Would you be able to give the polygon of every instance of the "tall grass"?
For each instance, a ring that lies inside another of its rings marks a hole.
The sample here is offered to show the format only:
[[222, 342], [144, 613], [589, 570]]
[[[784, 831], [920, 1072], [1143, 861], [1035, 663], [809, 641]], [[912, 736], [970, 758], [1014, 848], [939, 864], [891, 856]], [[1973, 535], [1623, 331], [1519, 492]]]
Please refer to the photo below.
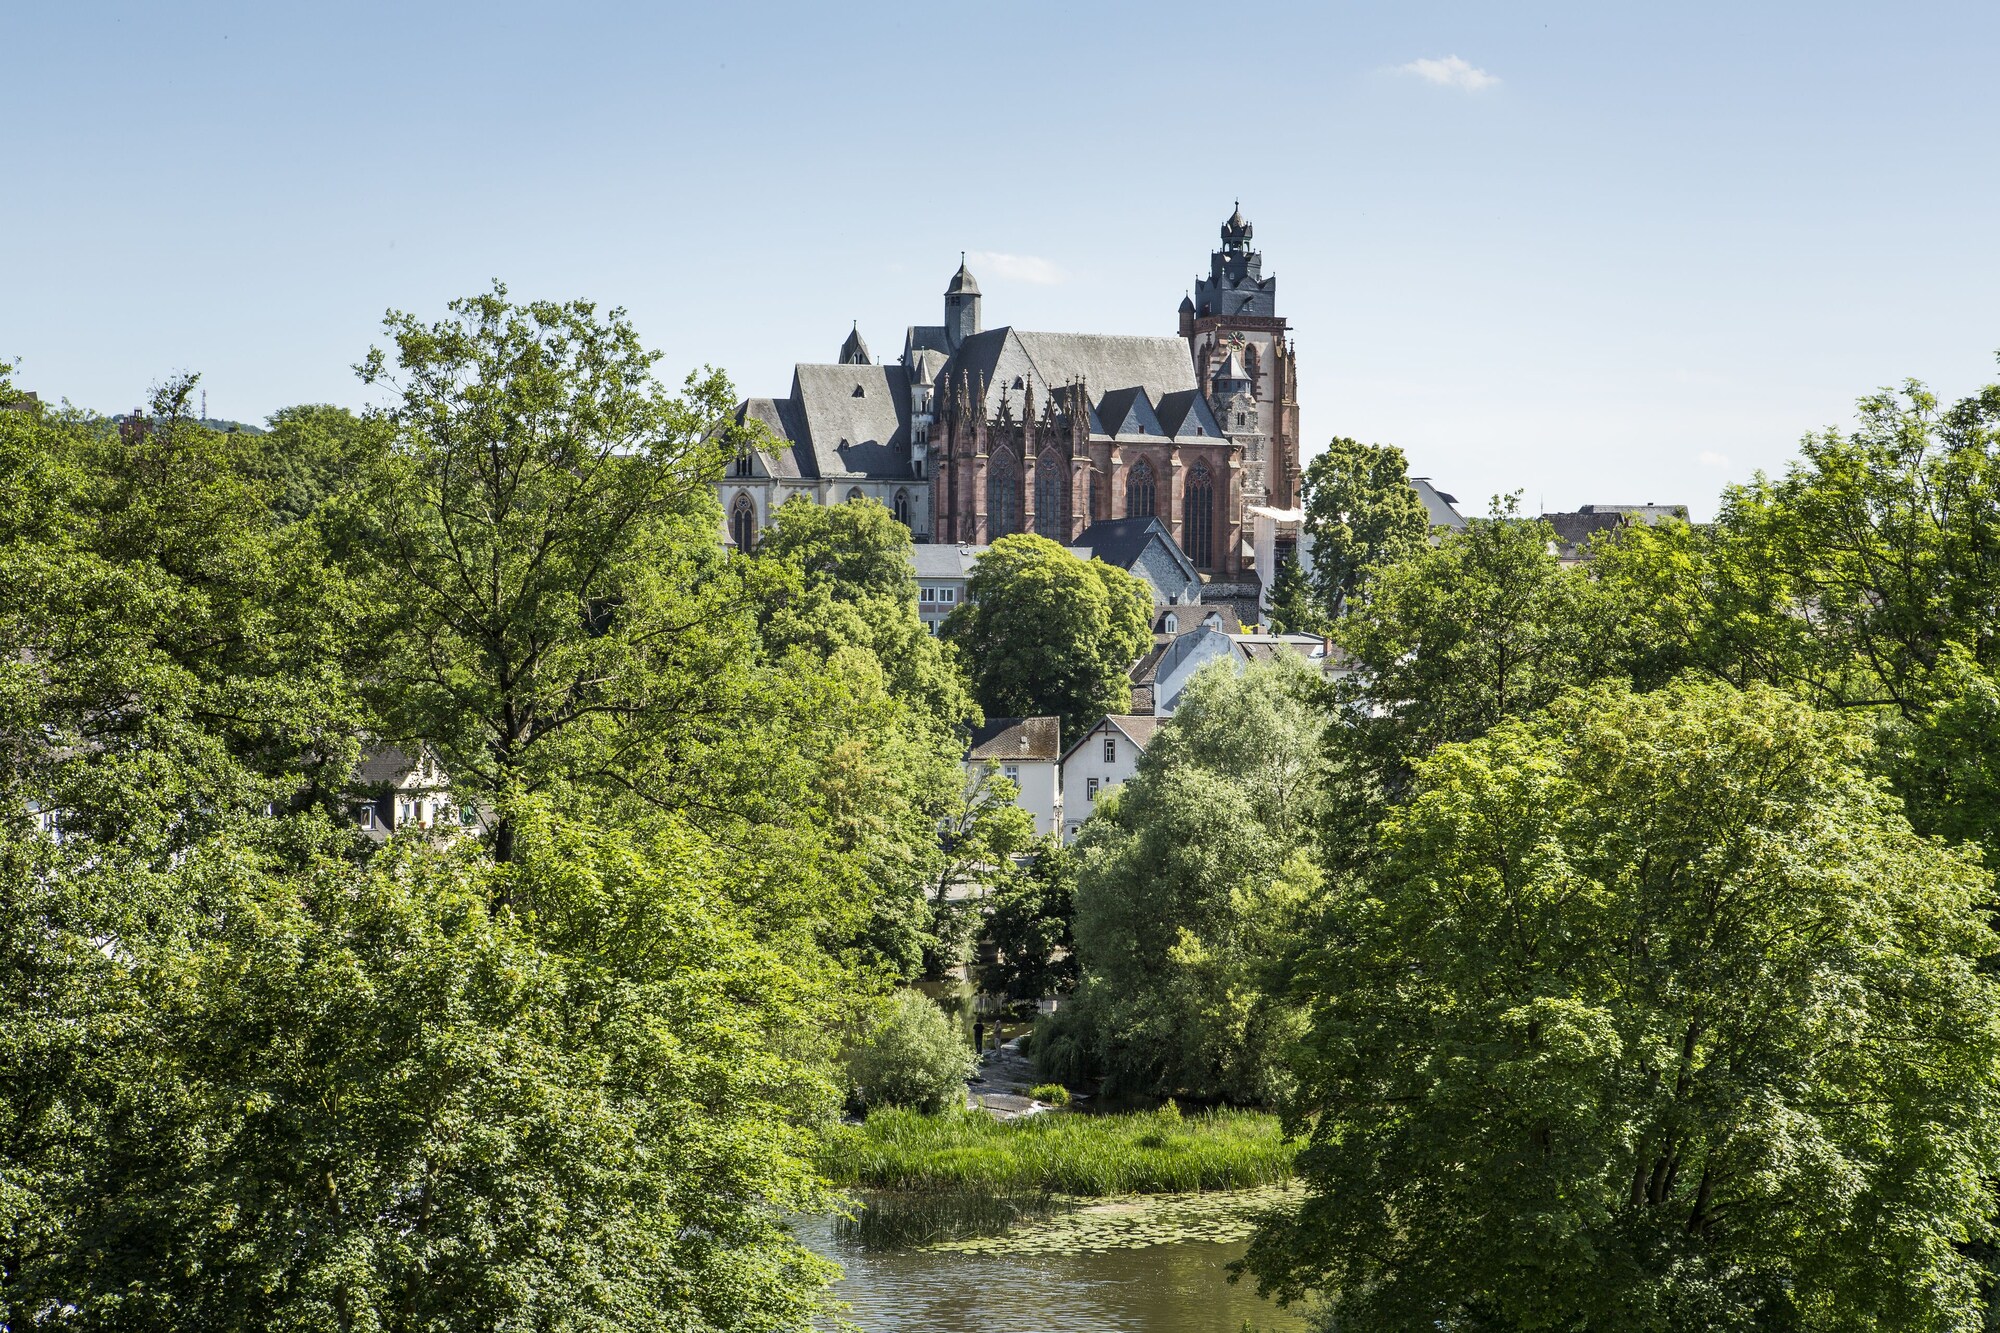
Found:
[[820, 1166], [834, 1184], [888, 1190], [929, 1191], [980, 1191], [1001, 1194], [1050, 1193], [1089, 1196], [1135, 1193], [1176, 1193], [1248, 1188], [1289, 1179], [1298, 1145], [1283, 1141], [1276, 1117], [1263, 1113], [1222, 1110], [1184, 1117], [1171, 1108], [1161, 1111], [1106, 1116], [1044, 1115], [1003, 1123], [977, 1112], [927, 1116], [905, 1111], [877, 1111], [863, 1125], [839, 1127], [824, 1148]]

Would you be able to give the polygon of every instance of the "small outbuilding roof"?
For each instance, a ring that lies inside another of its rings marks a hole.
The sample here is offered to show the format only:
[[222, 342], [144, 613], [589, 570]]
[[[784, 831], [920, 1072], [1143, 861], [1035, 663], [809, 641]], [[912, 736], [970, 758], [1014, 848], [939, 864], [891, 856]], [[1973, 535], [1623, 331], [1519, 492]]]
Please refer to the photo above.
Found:
[[967, 758], [972, 761], [1014, 762], [1043, 760], [1054, 761], [1061, 757], [1060, 736], [1060, 719], [1052, 715], [1026, 718], [992, 718], [970, 732]]

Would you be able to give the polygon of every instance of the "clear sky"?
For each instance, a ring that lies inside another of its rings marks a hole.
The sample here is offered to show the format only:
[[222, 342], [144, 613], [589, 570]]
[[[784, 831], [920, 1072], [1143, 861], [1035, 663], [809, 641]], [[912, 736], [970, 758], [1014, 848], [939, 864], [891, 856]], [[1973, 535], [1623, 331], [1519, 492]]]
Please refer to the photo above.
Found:
[[971, 251], [989, 326], [1162, 334], [1239, 197], [1296, 333], [1307, 448], [1335, 433], [1394, 443], [1468, 506], [1519, 488], [1529, 508], [1684, 500], [1706, 516], [1722, 483], [1783, 465], [1805, 430], [1849, 421], [1857, 395], [1913, 376], [1955, 396], [2000, 376], [1999, 4], [1981, 3], [1481, 3], [547, 4], [34, 4], [1, 4], [0, 352], [43, 397], [123, 411], [172, 370], [201, 371], [212, 415], [255, 421], [291, 402], [366, 402], [351, 372], [390, 306], [426, 314], [500, 276], [517, 296], [583, 296], [626, 307], [671, 374], [712, 362], [750, 393], [784, 393], [795, 360], [832, 360], [853, 319], [879, 355], [895, 353], [907, 323], [936, 321], [959, 250]]

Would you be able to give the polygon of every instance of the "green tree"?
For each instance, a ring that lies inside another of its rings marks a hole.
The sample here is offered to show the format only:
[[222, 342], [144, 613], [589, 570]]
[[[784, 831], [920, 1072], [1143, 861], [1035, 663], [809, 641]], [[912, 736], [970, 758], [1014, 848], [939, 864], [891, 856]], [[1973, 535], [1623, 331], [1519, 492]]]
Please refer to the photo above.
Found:
[[1298, 1164], [1310, 1192], [1295, 1218], [1267, 1224], [1246, 1261], [1264, 1288], [1292, 1298], [1317, 1290], [1339, 1329], [1465, 1328], [1598, 1330], [1961, 1329], [1975, 1321], [1978, 1271], [1958, 1245], [1987, 1235], [2000, 1089], [2000, 988], [1978, 965], [1992, 938], [1977, 905], [1991, 889], [1975, 858], [1914, 835], [1891, 797], [1858, 768], [1866, 735], [1774, 690], [1679, 682], [1646, 696], [1604, 684], [1419, 761], [1416, 794], [1386, 824], [1387, 857], [1370, 877], [1338, 883], [1296, 984], [1310, 1017], [1288, 1123], [1310, 1138]]
[[[0, 851], [8, 882], [0, 898], [0, 1053], [10, 1074], [0, 1104], [0, 1325], [33, 1329], [55, 1309], [74, 1327], [258, 1330], [805, 1328], [828, 1270], [782, 1228], [780, 1212], [818, 1203], [808, 1133], [835, 1108], [834, 1088], [803, 1059], [774, 1051], [772, 1033], [812, 1031], [811, 991], [781, 954], [754, 944], [717, 912], [699, 855], [524, 811], [519, 862], [504, 873], [471, 848], [400, 839], [364, 868], [325, 842], [282, 857], [232, 838], [207, 839], [161, 871], [56, 844], [10, 821]], [[534, 923], [492, 906], [497, 873], [531, 875], [543, 913]]]
[[995, 961], [981, 968], [981, 990], [1015, 1000], [1034, 1000], [1066, 994], [1075, 987], [1078, 972], [1073, 933], [1078, 857], [1058, 836], [1052, 835], [1037, 845], [1022, 867], [993, 896], [984, 936], [995, 948]]
[[296, 521], [315, 514], [323, 503], [346, 490], [356, 476], [366, 476], [380, 466], [390, 447], [391, 436], [382, 418], [358, 415], [340, 406], [302, 405], [282, 409], [268, 418], [269, 431], [253, 438], [246, 447], [248, 472], [265, 485], [273, 514], [282, 521]]
[[514, 856], [513, 799], [582, 780], [641, 799], [696, 805], [689, 761], [707, 754], [749, 706], [738, 691], [749, 626], [704, 595], [722, 561], [719, 515], [709, 484], [734, 443], [725, 423], [733, 394], [721, 374], [690, 377], [681, 396], [667, 393], [652, 376], [655, 360], [619, 310], [602, 321], [590, 302], [510, 304], [498, 283], [489, 293], [452, 302], [449, 317], [432, 325], [393, 311], [386, 320], [396, 354], [372, 350], [360, 368], [365, 383], [389, 385], [397, 395], [386, 417], [397, 446], [362, 501], [382, 534], [367, 550], [390, 619], [374, 682], [376, 704], [390, 735], [433, 744], [457, 783], [496, 807], [493, 853], [504, 863]]
[[1269, 600], [1268, 615], [1271, 631], [1279, 633], [1317, 633], [1323, 630], [1325, 619], [1315, 602], [1312, 587], [1302, 568], [1295, 552], [1288, 550], [1278, 563]]
[[919, 616], [910, 531], [877, 501], [865, 499], [824, 507], [796, 498], [778, 507], [757, 546], [755, 560], [792, 576], [771, 578], [760, 584], [760, 630], [767, 647], [810, 646], [823, 656], [842, 646], [866, 647], [884, 666], [892, 691], [944, 729], [955, 730], [974, 720], [977, 713], [953, 648], [931, 634]]
[[1473, 738], [1506, 718], [1522, 717], [1548, 704], [1565, 688], [1596, 679], [1621, 665], [1616, 622], [1606, 599], [1583, 568], [1562, 566], [1550, 549], [1554, 533], [1544, 523], [1520, 521], [1515, 500], [1496, 501], [1492, 513], [1376, 572], [1367, 595], [1335, 628], [1334, 637], [1353, 661], [1356, 672], [1342, 684], [1351, 720], [1343, 739], [1393, 793], [1406, 779], [1409, 765], [1443, 743]]
[[903, 1107], [934, 1115], [965, 1104], [966, 1082], [976, 1068], [976, 1059], [968, 1044], [935, 1002], [919, 993], [905, 990], [893, 995], [863, 1041], [848, 1057], [848, 1069], [856, 1100], [866, 1108]]
[[1078, 734], [1104, 715], [1125, 712], [1130, 706], [1129, 667], [1150, 641], [1152, 600], [1145, 581], [1098, 560], [1082, 561], [1049, 539], [1028, 533], [999, 538], [979, 560], [968, 583], [968, 598], [946, 621], [943, 634], [959, 647], [970, 672], [975, 696], [987, 717], [1060, 716], [1065, 734]]
[[1307, 465], [1303, 479], [1304, 527], [1312, 539], [1312, 586], [1323, 614], [1335, 618], [1345, 613], [1375, 570], [1402, 558], [1421, 546], [1430, 535], [1429, 513], [1409, 480], [1403, 451], [1393, 446], [1362, 444], [1350, 438], [1337, 437]]
[[117, 426], [97, 418], [36, 405], [0, 412], [0, 754], [0, 808], [35, 808], [60, 819], [69, 833], [167, 854], [231, 822], [340, 784], [359, 712], [343, 668], [359, 606], [310, 526], [276, 524], [254, 467], [256, 437], [211, 432], [193, 419], [194, 376], [181, 376], [156, 390], [149, 413]]
[[1631, 629], [1637, 679], [1693, 668], [1735, 684], [1769, 680], [1823, 707], [1865, 710], [1880, 715], [1887, 734], [1883, 756], [1918, 828], [2000, 844], [2000, 808], [1988, 798], [2000, 763], [2000, 739], [1978, 725], [2000, 667], [2000, 385], [1948, 406], [1915, 381], [1898, 393], [1885, 390], [1860, 401], [1858, 426], [1809, 436], [1784, 476], [1728, 489], [1716, 523], [1700, 530], [1676, 526], [1628, 531], [1596, 562]]
[[1102, 800], [1079, 840], [1074, 936], [1081, 980], [1074, 999], [1037, 1033], [1037, 1065], [1063, 1082], [1100, 1075], [1108, 1091], [1265, 1102], [1281, 1091], [1285, 1081], [1277, 1059], [1294, 1017], [1274, 992], [1272, 965], [1283, 957], [1319, 885], [1308, 851], [1321, 814], [1324, 716], [1316, 702], [1317, 672], [1304, 659], [1285, 655], [1237, 673], [1223, 662], [1198, 672], [1145, 752], [1135, 777]]
[[924, 949], [924, 976], [937, 981], [963, 960], [987, 896], [1010, 885], [1017, 872], [1017, 862], [1034, 844], [1033, 816], [1019, 805], [1017, 784], [999, 774], [996, 764], [987, 763], [967, 780], [961, 777], [956, 795], [935, 826], [937, 852], [927, 886], [930, 926]]

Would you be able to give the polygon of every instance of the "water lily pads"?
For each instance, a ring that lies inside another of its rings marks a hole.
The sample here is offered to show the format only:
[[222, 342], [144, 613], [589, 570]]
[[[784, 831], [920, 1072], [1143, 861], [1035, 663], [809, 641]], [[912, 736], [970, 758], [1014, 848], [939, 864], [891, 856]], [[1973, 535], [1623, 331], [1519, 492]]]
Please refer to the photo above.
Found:
[[988, 1255], [1051, 1255], [1118, 1250], [1184, 1242], [1234, 1242], [1248, 1239], [1261, 1215], [1290, 1207], [1300, 1193], [1297, 1185], [1280, 1185], [1245, 1191], [1129, 1196], [1107, 1199], [1075, 1200], [1075, 1208], [1016, 1226], [1001, 1234], [952, 1240], [926, 1247], [934, 1251]]

